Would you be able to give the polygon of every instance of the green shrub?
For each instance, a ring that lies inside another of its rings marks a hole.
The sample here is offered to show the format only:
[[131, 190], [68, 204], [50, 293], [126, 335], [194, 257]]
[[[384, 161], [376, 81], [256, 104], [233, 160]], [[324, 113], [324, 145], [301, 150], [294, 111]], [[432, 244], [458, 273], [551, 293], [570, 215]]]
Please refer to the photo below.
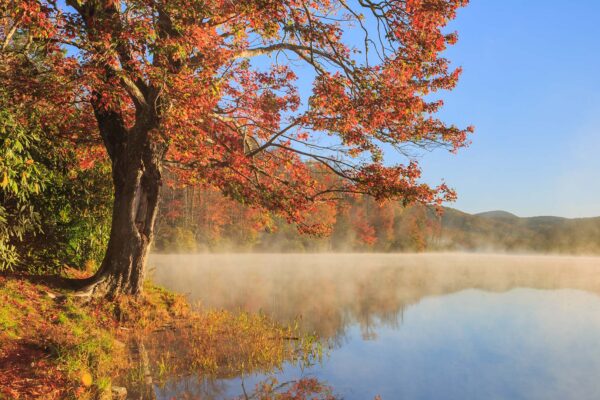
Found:
[[40, 132], [35, 130], [28, 130], [18, 122], [14, 115], [5, 109], [0, 109], [0, 271], [13, 269], [21, 262], [22, 250], [16, 245], [28, 235], [35, 235], [41, 231], [40, 215], [32, 204], [32, 199], [42, 191], [48, 183], [48, 174], [44, 167], [33, 160], [32, 149], [40, 144]]
[[56, 273], [65, 265], [78, 268], [89, 268], [90, 264], [99, 265], [109, 236], [112, 199], [111, 175], [108, 163], [100, 163], [90, 168], [82, 169], [79, 165], [75, 148], [48, 127], [43, 127], [34, 112], [21, 110], [11, 105], [0, 91], [0, 271], [13, 270], [32, 273]]

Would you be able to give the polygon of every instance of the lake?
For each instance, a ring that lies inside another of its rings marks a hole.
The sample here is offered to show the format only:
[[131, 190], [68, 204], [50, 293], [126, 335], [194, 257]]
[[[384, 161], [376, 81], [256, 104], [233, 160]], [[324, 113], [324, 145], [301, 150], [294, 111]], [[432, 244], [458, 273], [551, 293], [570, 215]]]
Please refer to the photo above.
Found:
[[576, 257], [445, 254], [404, 255], [398, 254], [215, 254], [209, 255], [151, 255], [153, 281], [175, 291], [188, 294], [190, 300], [209, 308], [262, 312], [283, 323], [298, 320], [303, 331], [317, 333], [328, 347], [321, 361], [309, 366], [287, 365], [271, 374], [249, 374], [232, 378], [175, 378], [154, 390], [158, 399], [184, 398], [225, 399], [243, 395], [244, 390], [274, 375], [281, 382], [312, 376], [331, 386], [335, 394], [344, 399], [372, 399], [379, 394], [384, 399], [599, 399], [600, 393], [600, 258]]

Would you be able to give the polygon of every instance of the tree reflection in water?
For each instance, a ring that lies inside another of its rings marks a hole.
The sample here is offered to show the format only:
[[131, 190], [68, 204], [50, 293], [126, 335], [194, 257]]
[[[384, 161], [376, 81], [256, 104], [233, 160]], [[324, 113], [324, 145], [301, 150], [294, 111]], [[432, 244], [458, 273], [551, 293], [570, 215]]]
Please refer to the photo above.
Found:
[[501, 292], [520, 287], [539, 289], [553, 289], [568, 288], [600, 293], [600, 272], [597, 258], [575, 257], [515, 256], [464, 254], [434, 254], [412, 255], [386, 254], [327, 254], [323, 255], [297, 254], [244, 254], [240, 255], [152, 255], [153, 277], [159, 283], [173, 290], [189, 294], [189, 298], [207, 308], [261, 312], [285, 324], [300, 318], [302, 329], [338, 344], [342, 344], [346, 329], [350, 324], [359, 323], [364, 339], [375, 338], [379, 326], [397, 327], [401, 325], [404, 309], [426, 297], [444, 295], [467, 289]]
[[[157, 282], [173, 290], [189, 294], [190, 299], [205, 308], [240, 310], [263, 313], [284, 324], [298, 319], [301, 330], [308, 333], [315, 333], [333, 347], [343, 346], [352, 326], [358, 326], [363, 340], [375, 340], [381, 328], [401, 329], [405, 309], [427, 297], [441, 296], [469, 289], [497, 292], [502, 292], [517, 288], [550, 289], [572, 288], [600, 294], [600, 272], [597, 258], [571, 257], [451, 255], [447, 254], [415, 255], [344, 254], [326, 255], [298, 255], [247, 254], [243, 255], [154, 255], [150, 263], [155, 267], [154, 278]], [[240, 385], [240, 373], [251, 374], [257, 370], [242, 368], [241, 372], [181, 378], [168, 379], [162, 392], [166, 394], [196, 393], [204, 399], [225, 398]], [[255, 378], [252, 386], [260, 387]]]

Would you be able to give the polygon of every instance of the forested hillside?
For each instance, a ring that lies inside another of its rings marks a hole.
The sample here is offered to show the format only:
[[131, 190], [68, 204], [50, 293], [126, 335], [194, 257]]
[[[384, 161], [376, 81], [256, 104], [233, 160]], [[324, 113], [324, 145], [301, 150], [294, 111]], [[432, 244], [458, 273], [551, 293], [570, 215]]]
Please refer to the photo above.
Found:
[[497, 211], [472, 215], [452, 209], [446, 209], [442, 222], [441, 240], [443, 245], [454, 249], [503, 251], [568, 253], [583, 254], [595, 254], [600, 253], [600, 217], [572, 219], [548, 216], [521, 218], [506, 212]]
[[389, 201], [379, 203], [371, 198], [360, 196], [347, 196], [338, 202], [337, 207], [322, 207], [314, 217], [315, 221], [324, 222], [332, 225], [331, 231], [317, 237], [299, 234], [296, 226], [270, 214], [240, 204], [210, 189], [165, 187], [159, 218], [156, 251], [168, 252], [215, 251], [265, 251], [288, 252], [331, 251], [381, 251], [385, 252], [462, 251], [541, 252], [585, 254], [600, 254], [600, 218], [569, 219], [556, 217], [521, 218], [506, 212], [498, 211], [472, 215], [450, 208], [443, 208], [441, 215], [432, 208], [421, 206], [403, 207], [401, 203]]

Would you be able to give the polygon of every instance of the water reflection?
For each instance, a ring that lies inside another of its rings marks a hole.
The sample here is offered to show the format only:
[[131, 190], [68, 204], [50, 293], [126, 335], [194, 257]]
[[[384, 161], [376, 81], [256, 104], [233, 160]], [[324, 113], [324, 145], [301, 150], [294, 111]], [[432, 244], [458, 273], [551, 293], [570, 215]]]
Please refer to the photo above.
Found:
[[[191, 377], [170, 380], [167, 384], [157, 388], [154, 397], [158, 400], [186, 399], [209, 400], [223, 399], [240, 400], [302, 400], [306, 399], [315, 400], [338, 400], [331, 387], [315, 378], [308, 377], [281, 382], [273, 377], [265, 378], [259, 381], [252, 380], [253, 386], [247, 386], [243, 378], [232, 380]], [[232, 394], [238, 392], [241, 387], [241, 393], [237, 395]]]
[[[345, 255], [251, 255], [153, 256], [154, 280], [168, 287], [187, 294], [207, 307], [264, 312], [285, 323], [300, 316], [302, 327], [332, 341], [335, 348], [324, 364], [302, 370], [288, 365], [276, 375], [282, 381], [314, 376], [332, 385], [336, 392], [348, 399], [366, 399], [381, 394], [384, 399], [549, 398], [596, 398], [600, 393], [596, 378], [600, 372], [600, 350], [596, 344], [600, 328], [600, 262], [598, 258], [487, 256], [465, 255]], [[164, 391], [165, 398], [183, 393], [181, 385], [205, 398], [223, 398], [240, 395], [240, 377], [215, 381], [173, 379]], [[247, 387], [253, 387], [268, 375], [253, 375], [244, 378]]]
[[155, 268], [153, 275], [157, 282], [181, 293], [188, 293], [191, 300], [210, 308], [239, 309], [256, 312], [263, 311], [284, 323], [300, 316], [304, 330], [314, 331], [322, 337], [339, 339], [344, 336], [347, 326], [358, 322], [364, 339], [376, 338], [378, 326], [397, 327], [401, 324], [404, 308], [426, 297], [448, 294], [467, 289], [501, 292], [520, 287], [525, 288], [548, 289], [571, 288], [600, 293], [600, 262], [598, 258], [568, 257], [448, 255], [376, 255], [366, 254], [314, 255], [297, 255], [247, 254], [243, 255], [154, 255], [150, 262]]

